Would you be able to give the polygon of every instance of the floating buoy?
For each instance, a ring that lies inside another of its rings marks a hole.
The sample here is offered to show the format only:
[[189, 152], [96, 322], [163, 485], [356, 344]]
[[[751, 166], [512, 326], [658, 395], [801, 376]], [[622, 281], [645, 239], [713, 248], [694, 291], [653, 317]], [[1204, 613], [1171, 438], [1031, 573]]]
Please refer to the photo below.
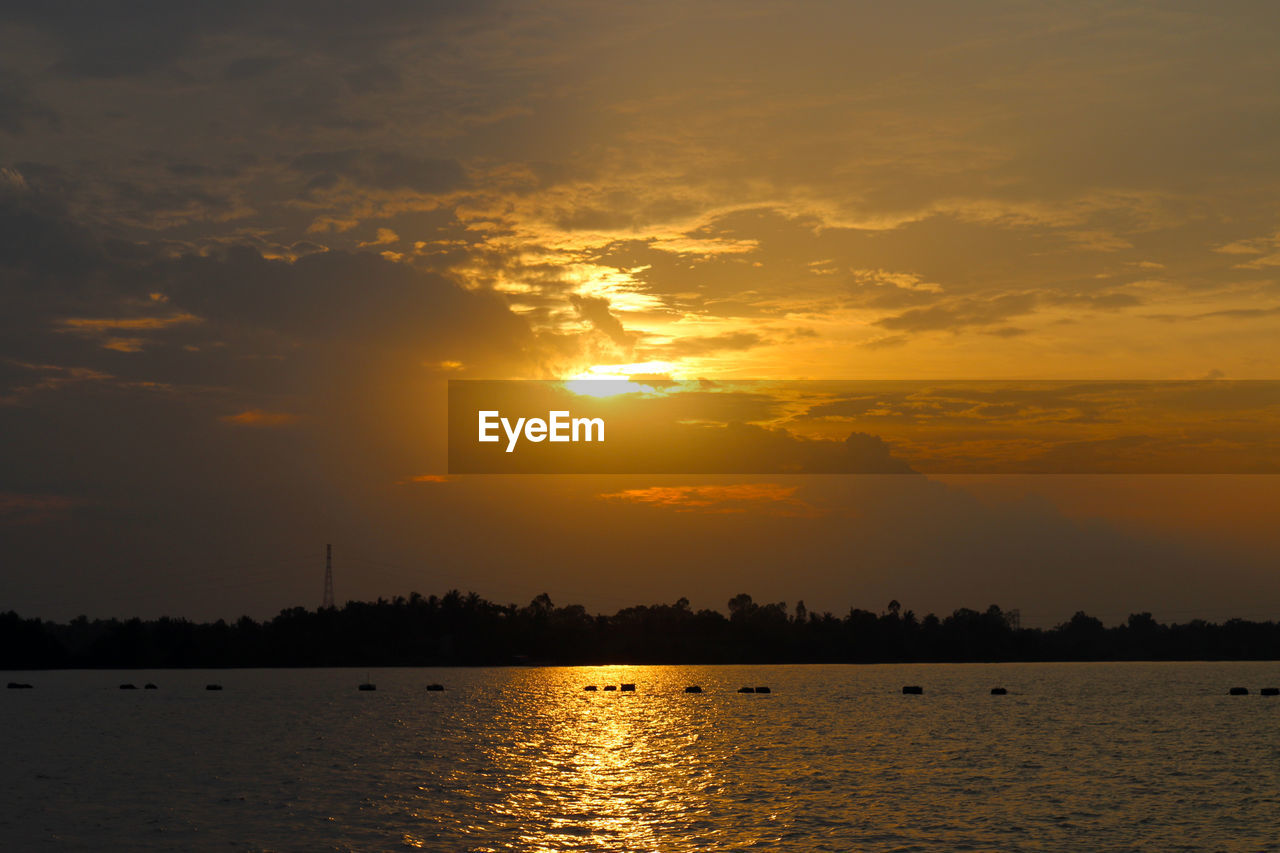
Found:
[[697, 685], [693, 685], [691, 686], [687, 686], [684, 690], [685, 693], [698, 694], [703, 692], [701, 687]]
[[135, 684], [129, 683], [123, 683], [119, 685], [119, 689], [124, 690], [136, 690], [137, 688]]
[[919, 695], [923, 693], [923, 687], [916, 685], [907, 685], [902, 687], [902, 694], [907, 695]]
[[157, 684], [148, 682], [144, 686], [144, 690], [154, 690], [158, 689]]
[[1007, 695], [1007, 689], [1002, 687], [995, 687], [990, 690], [990, 695]]
[[634, 692], [636, 688], [635, 683], [625, 683], [620, 685], [620, 690], [623, 692]]
[[610, 691], [616, 691], [617, 689], [616, 685], [606, 685], [603, 690], [607, 692]]
[[219, 691], [223, 690], [222, 684], [207, 684], [205, 688], [207, 692], [208, 691]]
[[427, 685], [426, 690], [431, 691], [442, 691], [445, 689], [443, 685], [437, 683], [434, 683]]
[[744, 686], [738, 689], [737, 693], [755, 693], [756, 689], [754, 687]]
[[767, 694], [771, 693], [770, 687], [766, 686], [758, 686], [754, 688], [754, 692], [758, 694]]
[[12, 682], [8, 682], [7, 687], [9, 689], [32, 689], [34, 686], [28, 683]]
[[1260, 689], [1260, 695], [1267, 696], [1276, 696], [1280, 695], [1280, 687], [1265, 687]]
[[373, 683], [366, 683], [361, 683], [358, 687], [358, 691], [375, 691], [377, 686]]
[[598, 688], [594, 685], [588, 685], [583, 687], [583, 690], [593, 692], [597, 691]]
[[1238, 695], [1248, 695], [1249, 692], [1247, 688], [1243, 687], [1233, 687], [1229, 689], [1229, 695], [1235, 696]]

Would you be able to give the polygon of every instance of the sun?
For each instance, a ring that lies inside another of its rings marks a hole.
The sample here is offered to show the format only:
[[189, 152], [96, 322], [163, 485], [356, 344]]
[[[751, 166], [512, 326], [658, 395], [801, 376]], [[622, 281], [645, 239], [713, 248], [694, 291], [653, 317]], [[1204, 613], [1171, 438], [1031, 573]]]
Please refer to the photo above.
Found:
[[645, 380], [671, 380], [677, 365], [662, 360], [624, 364], [595, 365], [563, 381], [562, 386], [576, 394], [601, 398], [631, 393], [653, 393], [656, 389], [653, 385], [647, 384]]

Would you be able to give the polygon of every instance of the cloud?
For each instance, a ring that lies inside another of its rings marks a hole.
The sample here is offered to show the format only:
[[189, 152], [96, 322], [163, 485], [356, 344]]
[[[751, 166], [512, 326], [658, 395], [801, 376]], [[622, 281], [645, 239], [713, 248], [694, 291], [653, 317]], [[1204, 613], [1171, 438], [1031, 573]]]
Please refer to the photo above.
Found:
[[936, 302], [942, 297], [943, 289], [940, 285], [923, 281], [920, 276], [912, 273], [894, 272], [881, 269], [854, 269], [846, 283], [854, 304], [869, 308], [896, 309]]
[[298, 155], [290, 163], [291, 168], [306, 178], [306, 190], [310, 193], [336, 189], [343, 178], [359, 186], [383, 190], [407, 190], [427, 194], [442, 193], [457, 189], [467, 184], [467, 175], [455, 159], [413, 156], [394, 151], [347, 150], [314, 152]]
[[116, 379], [110, 373], [86, 367], [25, 363], [12, 358], [0, 362], [4, 369], [0, 371], [0, 404], [15, 405], [23, 403], [27, 397], [46, 391], [55, 391], [70, 385], [92, 382], [107, 382]]
[[258, 78], [270, 73], [280, 67], [284, 61], [281, 57], [260, 55], [242, 57], [227, 63], [222, 74], [227, 81], [238, 81]]
[[634, 343], [636, 336], [627, 332], [620, 321], [610, 311], [610, 301], [605, 298], [570, 294], [569, 301], [581, 317], [619, 346], [628, 348]]
[[1280, 306], [1270, 306], [1262, 308], [1236, 308], [1186, 314], [1179, 314], [1165, 313], [1144, 315], [1149, 319], [1167, 323], [1194, 322], [1210, 319], [1251, 320], [1265, 318], [1280, 315]]
[[224, 68], [223, 76], [234, 81], [254, 79], [278, 66], [259, 47], [265, 43], [284, 53], [305, 50], [360, 68], [376, 63], [378, 45], [404, 38], [424, 28], [446, 35], [473, 15], [488, 9], [488, 3], [422, 5], [392, 0], [355, 17], [338, 10], [327, 11], [289, 0], [267, 4], [251, 4], [232, 0], [207, 9], [135, 0], [108, 10], [95, 6], [21, 2], [5, 4], [0, 20], [37, 29], [50, 38], [61, 52], [53, 68], [60, 73], [74, 77], [116, 80], [125, 78], [167, 74], [189, 79], [192, 58], [218, 52], [227, 45], [247, 45], [249, 50]]
[[869, 349], [884, 349], [902, 346], [906, 344], [909, 340], [909, 336], [900, 334], [898, 335], [889, 335], [873, 338], [859, 343], [859, 346]]
[[235, 414], [222, 416], [220, 420], [224, 423], [233, 425], [260, 428], [274, 428], [295, 425], [299, 420], [299, 416], [295, 414], [282, 412], [270, 412], [257, 409], [250, 409]]
[[58, 113], [34, 97], [27, 82], [20, 76], [0, 70], [0, 131], [16, 136], [25, 133], [29, 126], [42, 125], [50, 130], [55, 131], [61, 129], [61, 121]]
[[0, 526], [37, 524], [54, 520], [81, 505], [82, 501], [62, 495], [30, 494], [7, 492], [0, 492]]
[[756, 332], [727, 332], [709, 336], [679, 336], [667, 344], [646, 346], [644, 351], [660, 358], [684, 358], [724, 351], [743, 351], [771, 343]]
[[692, 235], [691, 236], [669, 237], [651, 241], [650, 246], [656, 250], [676, 254], [685, 254], [705, 256], [728, 254], [746, 254], [756, 251], [759, 247], [759, 241], [754, 239], [731, 239], [719, 237], [703, 237]]
[[1100, 292], [1051, 292], [1041, 295], [1046, 304], [1074, 305], [1096, 310], [1117, 310], [1143, 304], [1143, 299], [1135, 294], [1121, 291], [1104, 291]]
[[129, 331], [142, 331], [164, 329], [177, 325], [200, 322], [200, 318], [186, 312], [180, 312], [162, 316], [114, 317], [73, 317], [61, 319], [58, 324], [63, 330], [80, 332]]
[[794, 497], [797, 486], [786, 486], [774, 483], [745, 483], [724, 485], [662, 486], [630, 489], [598, 495], [601, 500], [649, 505], [681, 512], [695, 512], [721, 514], [736, 513], [759, 513], [784, 516], [811, 515], [817, 511], [815, 507]]
[[900, 314], [875, 320], [875, 324], [888, 329], [912, 332], [937, 331], [953, 331], [976, 326], [992, 326], [1015, 316], [1025, 315], [1034, 311], [1040, 300], [1039, 295], [1032, 293], [1009, 293], [987, 298], [963, 298], [933, 306], [910, 309]]
[[362, 248], [396, 244], [400, 239], [396, 232], [388, 228], [378, 228], [376, 236], [374, 240], [359, 243], [358, 246]]
[[426, 474], [413, 476], [397, 481], [397, 484], [403, 485], [412, 484], [443, 483], [449, 481], [448, 475]]

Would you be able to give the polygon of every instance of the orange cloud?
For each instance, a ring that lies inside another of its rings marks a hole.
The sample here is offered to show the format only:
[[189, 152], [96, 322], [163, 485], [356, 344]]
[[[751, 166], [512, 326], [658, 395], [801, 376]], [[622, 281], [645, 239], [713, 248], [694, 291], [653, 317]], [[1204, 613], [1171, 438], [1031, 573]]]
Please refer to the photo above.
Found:
[[66, 331], [104, 332], [118, 330], [151, 330], [162, 329], [185, 323], [201, 322], [200, 318], [190, 313], [180, 312], [164, 316], [153, 317], [107, 318], [74, 317], [60, 320], [59, 325]]
[[370, 241], [360, 242], [357, 245], [362, 248], [394, 244], [401, 239], [394, 230], [387, 228], [378, 228], [376, 234], [376, 238]]
[[409, 477], [405, 479], [397, 481], [398, 485], [425, 483], [442, 483], [448, 481], [448, 477], [444, 475], [432, 474], [423, 474]]
[[298, 420], [298, 416], [290, 413], [269, 412], [256, 409], [252, 409], [232, 415], [223, 416], [219, 419], [225, 423], [241, 426], [258, 427], [279, 427], [291, 425]]
[[140, 338], [121, 338], [113, 337], [107, 339], [102, 345], [104, 348], [127, 353], [140, 352], [143, 348], [144, 341]]
[[663, 507], [682, 512], [737, 513], [752, 511], [763, 511], [771, 514], [806, 515], [815, 513], [814, 507], [794, 497], [796, 487], [770, 483], [749, 483], [745, 484], [681, 486], [659, 486], [626, 490], [598, 495], [601, 499]]
[[64, 496], [0, 492], [0, 524], [32, 524], [47, 521], [80, 505], [82, 501]]

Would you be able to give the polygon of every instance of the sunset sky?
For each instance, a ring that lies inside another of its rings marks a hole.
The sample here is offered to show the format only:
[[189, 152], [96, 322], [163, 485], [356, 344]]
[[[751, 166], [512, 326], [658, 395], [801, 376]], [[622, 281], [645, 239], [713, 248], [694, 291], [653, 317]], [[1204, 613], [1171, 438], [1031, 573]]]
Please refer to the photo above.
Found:
[[[1280, 380], [1280, 8], [1272, 3], [574, 3], [109, 3], [8, 2], [0, 6], [0, 607], [29, 616], [261, 616], [320, 601], [324, 543], [334, 543], [339, 599], [463, 589], [522, 604], [540, 592], [598, 610], [688, 596], [695, 606], [720, 607], [737, 592], [819, 610], [882, 609], [891, 597], [920, 613], [1000, 603], [1033, 624], [1056, 624], [1082, 608], [1111, 622], [1145, 609], [1164, 619], [1280, 616], [1280, 475], [940, 477], [447, 476], [446, 380], [664, 376], [680, 379]], [[1185, 416], [1202, 433], [1217, 415], [1207, 407]], [[874, 435], [876, 423], [854, 417], [845, 427]]]

